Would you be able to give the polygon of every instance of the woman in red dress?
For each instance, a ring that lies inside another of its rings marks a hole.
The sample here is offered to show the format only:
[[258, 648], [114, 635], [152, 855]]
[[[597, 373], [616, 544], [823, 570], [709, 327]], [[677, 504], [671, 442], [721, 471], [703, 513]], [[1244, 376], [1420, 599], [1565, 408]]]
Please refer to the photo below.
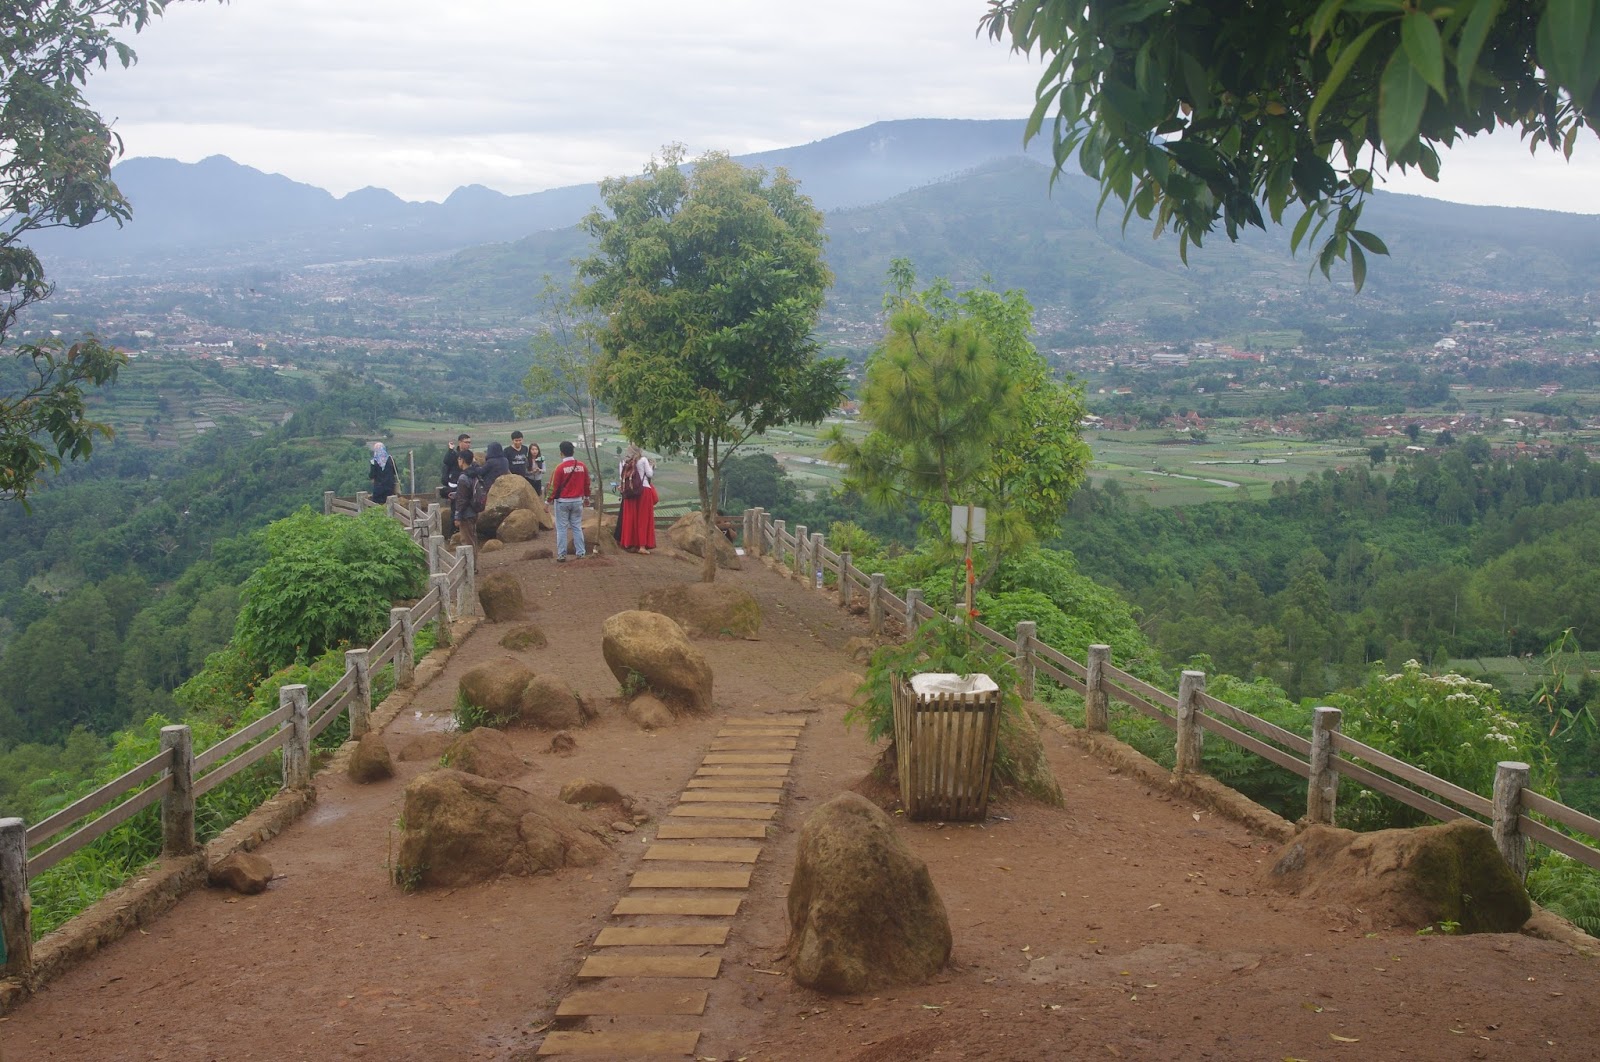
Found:
[[[630, 444], [619, 469], [618, 481], [622, 491], [622, 506], [620, 516], [620, 545], [627, 551], [648, 554], [656, 547], [655, 522], [654, 512], [658, 494], [653, 486], [653, 466], [637, 444]], [[629, 496], [635, 488], [638, 493]]]

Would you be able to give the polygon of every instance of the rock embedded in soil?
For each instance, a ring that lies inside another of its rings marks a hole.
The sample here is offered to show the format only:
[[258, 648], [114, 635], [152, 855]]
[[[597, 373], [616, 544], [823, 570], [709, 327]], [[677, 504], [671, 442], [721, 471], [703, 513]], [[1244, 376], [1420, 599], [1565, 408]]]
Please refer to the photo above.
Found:
[[393, 778], [394, 770], [389, 752], [381, 734], [376, 731], [371, 731], [360, 738], [348, 762], [347, 775], [358, 784], [367, 784]]
[[449, 887], [473, 884], [503, 875], [524, 876], [555, 871], [567, 866], [591, 866], [603, 859], [609, 850], [602, 832], [575, 808], [553, 799], [532, 794], [509, 784], [443, 768], [417, 777], [406, 788], [404, 811], [405, 828], [395, 862], [395, 877], [405, 888]]
[[498, 529], [498, 540], [508, 543], [519, 543], [535, 539], [541, 529], [539, 515], [529, 510], [519, 510], [508, 513]]
[[497, 552], [504, 548], [504, 543], [498, 539], [491, 539], [481, 543], [478, 548], [480, 554], [485, 554]]
[[948, 964], [953, 939], [944, 903], [935, 889], [926, 864], [905, 846], [888, 815], [863, 797], [847, 792], [827, 802], [808, 818], [802, 830], [787, 902], [790, 930], [788, 948], [794, 979], [803, 986], [833, 994], [852, 994], [926, 982]]
[[515, 754], [508, 738], [502, 733], [489, 727], [479, 727], [457, 737], [444, 751], [441, 758], [445, 766], [482, 777], [500, 780], [515, 778], [527, 770], [527, 765]]
[[1500, 855], [1488, 828], [1472, 820], [1462, 819], [1448, 824], [1362, 833], [1320, 825], [1311, 825], [1281, 849], [1261, 880], [1269, 888], [1345, 910], [1355, 922], [1375, 928], [1401, 927], [1414, 930], [1448, 923], [1464, 933], [1518, 931], [1531, 915], [1531, 904], [1522, 883]]
[[542, 649], [548, 646], [548, 638], [538, 625], [526, 624], [514, 628], [502, 637], [499, 644], [504, 648], [513, 651], [522, 651], [530, 649]]
[[602, 652], [606, 663], [625, 692], [638, 692], [630, 688], [640, 682], [675, 712], [710, 710], [712, 702], [712, 671], [705, 657], [689, 640], [680, 623], [658, 613], [634, 610], [616, 614], [606, 619], [602, 627]]
[[675, 721], [675, 717], [667, 706], [657, 697], [649, 693], [641, 693], [630, 700], [625, 710], [626, 716], [640, 728], [646, 730], [655, 730], [669, 726]]
[[[690, 512], [678, 519], [665, 533], [666, 540], [673, 548], [697, 557], [704, 557], [705, 544], [708, 538], [703, 515], [698, 512]], [[708, 537], [713, 544], [718, 567], [731, 570], [742, 570], [742, 561], [733, 544], [722, 533], [713, 533]]]
[[749, 637], [759, 632], [762, 619], [760, 607], [753, 596], [744, 590], [724, 582], [673, 584], [653, 589], [643, 594], [638, 605], [641, 610], [660, 613], [677, 621], [690, 635], [700, 637]]
[[841, 705], [848, 707], [855, 707], [865, 702], [865, 696], [857, 691], [865, 679], [861, 674], [850, 671], [837, 671], [816, 683], [806, 692], [806, 699], [815, 702]]
[[562, 755], [570, 755], [577, 751], [577, 743], [575, 739], [569, 732], [563, 730], [555, 733], [552, 737], [546, 752]]
[[581, 699], [563, 680], [550, 676], [541, 676], [515, 659], [504, 658], [479, 665], [463, 673], [459, 683], [459, 695], [468, 703], [482, 710], [485, 716], [497, 725], [512, 725], [554, 730], [583, 726], [591, 714]]
[[508, 622], [520, 618], [526, 610], [521, 584], [514, 575], [502, 571], [480, 576], [478, 583], [478, 599], [489, 622]]
[[249, 852], [233, 852], [208, 870], [208, 883], [214, 887], [225, 888], [246, 895], [256, 895], [267, 889], [273, 877], [273, 867], [265, 857]]
[[560, 790], [559, 799], [565, 803], [578, 805], [623, 804], [626, 798], [614, 785], [586, 778], [580, 778], [567, 782]]

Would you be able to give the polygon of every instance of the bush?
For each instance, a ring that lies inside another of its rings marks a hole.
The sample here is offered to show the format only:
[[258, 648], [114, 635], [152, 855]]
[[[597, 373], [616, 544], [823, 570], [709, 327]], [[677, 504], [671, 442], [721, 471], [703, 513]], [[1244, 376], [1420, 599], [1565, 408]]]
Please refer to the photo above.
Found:
[[269, 526], [263, 534], [270, 559], [243, 584], [243, 602], [235, 625], [235, 644], [267, 672], [295, 663], [313, 660], [337, 645], [365, 645], [385, 630], [393, 600], [420, 596], [425, 578], [424, 553], [382, 508], [370, 508], [357, 517], [316, 515], [308, 507]]

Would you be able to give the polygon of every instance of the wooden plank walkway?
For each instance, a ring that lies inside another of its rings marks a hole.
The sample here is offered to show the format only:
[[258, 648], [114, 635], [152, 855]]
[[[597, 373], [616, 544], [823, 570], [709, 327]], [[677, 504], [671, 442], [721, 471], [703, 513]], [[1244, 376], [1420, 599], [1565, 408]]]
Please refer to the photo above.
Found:
[[[703, 953], [724, 946], [733, 927], [731, 920], [739, 911], [761, 844], [653, 843], [642, 856], [652, 869], [634, 871], [628, 891], [611, 910], [612, 917], [647, 920], [601, 928], [577, 976], [581, 982], [628, 979], [614, 987], [576, 989], [555, 1010], [559, 1028], [547, 1034], [537, 1055], [612, 1058], [652, 1055], [694, 1058], [701, 1032], [660, 1024], [703, 1016], [710, 993], [681, 987], [683, 979], [714, 980], [721, 972], [720, 954], [661, 953], [661, 949], [692, 948]], [[806, 722], [766, 718], [727, 718], [670, 814], [657, 830], [656, 841], [764, 841], [785, 797], [789, 769]], [[704, 869], [719, 864], [744, 864], [747, 869]], [[688, 917], [703, 919], [693, 924], [675, 920]]]

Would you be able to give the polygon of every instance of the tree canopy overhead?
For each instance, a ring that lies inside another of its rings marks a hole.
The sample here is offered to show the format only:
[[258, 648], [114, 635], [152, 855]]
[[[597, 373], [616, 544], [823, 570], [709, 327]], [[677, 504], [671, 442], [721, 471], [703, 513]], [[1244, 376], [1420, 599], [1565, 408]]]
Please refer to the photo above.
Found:
[[[673, 146], [635, 178], [610, 178], [600, 184], [604, 207], [589, 214], [583, 225], [596, 240], [597, 252], [578, 266], [585, 285], [579, 301], [608, 315], [598, 332], [603, 351], [594, 385], [631, 438], [645, 447], [694, 455], [702, 510], [711, 525], [723, 461], [745, 440], [776, 425], [819, 422], [842, 398], [843, 361], [819, 358], [813, 332], [831, 276], [822, 258], [823, 217], [786, 172], [746, 168], [722, 153], [710, 153], [686, 166], [682, 148]], [[714, 553], [707, 549], [706, 578], [714, 578]]]
[[1438, 179], [1440, 146], [1500, 127], [1517, 128], [1532, 150], [1544, 145], [1570, 157], [1582, 128], [1600, 131], [1600, 11], [1593, 0], [1279, 0], [1268, 3], [1204, 3], [1179, 0], [991, 0], [979, 29], [1045, 61], [1028, 130], [1029, 139], [1050, 125], [1058, 171], [1077, 153], [1082, 170], [1125, 204], [1125, 222], [1135, 214], [1177, 234], [1182, 256], [1220, 223], [1231, 240], [1242, 227], [1281, 223], [1292, 204], [1304, 210], [1293, 229], [1292, 246], [1321, 239], [1317, 262], [1326, 275], [1335, 261], [1348, 259], [1358, 290], [1366, 276], [1366, 252], [1388, 253], [1380, 237], [1359, 228], [1364, 198], [1388, 170], [1410, 170]]
[[[122, 141], [81, 95], [90, 72], [116, 62], [129, 67], [136, 57], [118, 34], [138, 32], [165, 10], [168, 0], [10, 0], [0, 35], [0, 344], [4, 344], [23, 310], [52, 293], [39, 257], [21, 241], [32, 231], [58, 227], [79, 228], [107, 218], [120, 222], [131, 217], [131, 207], [111, 179], [111, 165], [122, 152]], [[43, 470], [59, 468], [61, 458], [87, 457], [96, 436], [109, 436], [110, 428], [88, 419], [81, 388], [113, 379], [123, 357], [88, 337], [69, 346], [55, 341], [22, 344], [7, 350], [16, 362], [0, 398], [0, 494], [25, 499]]]

